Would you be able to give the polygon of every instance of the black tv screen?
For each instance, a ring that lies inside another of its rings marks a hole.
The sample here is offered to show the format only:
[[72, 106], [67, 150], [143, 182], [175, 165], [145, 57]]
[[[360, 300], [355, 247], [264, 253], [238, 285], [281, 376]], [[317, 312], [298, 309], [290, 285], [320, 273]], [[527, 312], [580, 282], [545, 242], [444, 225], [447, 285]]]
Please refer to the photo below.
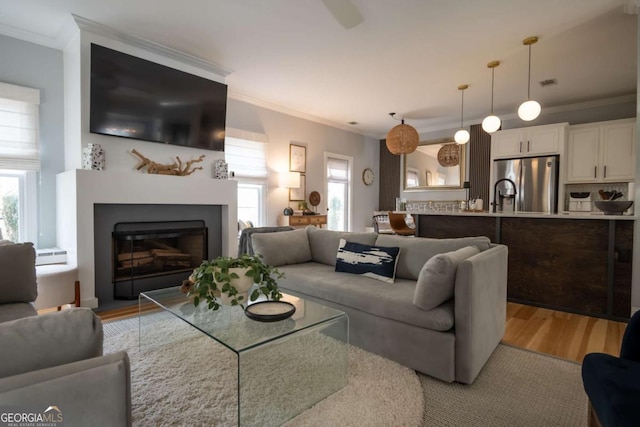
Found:
[[100, 134], [220, 151], [224, 151], [227, 90], [226, 85], [100, 46], [91, 44], [91, 57], [90, 132]]

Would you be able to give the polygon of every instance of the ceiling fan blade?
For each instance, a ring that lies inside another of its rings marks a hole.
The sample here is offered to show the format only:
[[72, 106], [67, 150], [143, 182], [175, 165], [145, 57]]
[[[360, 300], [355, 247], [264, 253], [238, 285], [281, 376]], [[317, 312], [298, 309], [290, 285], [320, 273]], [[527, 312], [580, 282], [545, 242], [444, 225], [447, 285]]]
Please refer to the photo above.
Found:
[[345, 29], [349, 29], [355, 27], [363, 21], [363, 17], [353, 3], [349, 0], [322, 0], [325, 6], [334, 17]]

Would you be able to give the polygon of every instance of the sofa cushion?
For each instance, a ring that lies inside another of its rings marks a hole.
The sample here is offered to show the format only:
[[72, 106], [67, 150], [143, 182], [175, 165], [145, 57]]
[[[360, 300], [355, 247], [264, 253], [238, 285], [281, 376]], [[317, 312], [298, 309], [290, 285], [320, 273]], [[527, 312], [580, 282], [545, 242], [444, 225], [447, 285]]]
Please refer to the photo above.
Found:
[[[0, 378], [86, 359], [102, 355], [103, 346], [103, 330], [100, 318], [90, 308], [74, 308], [66, 310], [28, 317], [0, 324], [0, 336], [2, 340], [0, 345], [3, 350], [3, 361], [0, 365]], [[37, 348], [41, 351], [32, 351]]]
[[27, 303], [35, 301], [37, 294], [37, 287], [35, 263], [35, 251], [32, 243], [19, 243], [0, 246], [0, 286], [0, 303]]
[[253, 249], [255, 254], [262, 255], [263, 262], [268, 265], [277, 266], [292, 264], [303, 263], [311, 260], [311, 254], [308, 237], [305, 229], [297, 229], [297, 230], [268, 233], [263, 233], [253, 234], [251, 237]]
[[474, 246], [468, 246], [451, 252], [435, 255], [425, 263], [419, 275], [416, 285], [413, 302], [417, 306], [425, 310], [429, 310], [454, 297], [456, 271], [458, 265], [461, 261], [470, 257], [480, 252], [478, 248]]
[[385, 282], [390, 283], [394, 282], [396, 268], [399, 250], [399, 248], [366, 245], [347, 241], [341, 238], [336, 259], [336, 264], [335, 271], [361, 275]]
[[0, 323], [1, 323], [18, 319], [31, 316], [37, 316], [37, 312], [33, 305], [29, 303], [8, 303], [6, 304], [2, 304], [0, 308]]
[[413, 304], [413, 298], [415, 287], [415, 281], [396, 278], [393, 286], [368, 277], [339, 272], [335, 272], [333, 267], [315, 262], [284, 266], [279, 268], [287, 277], [278, 280], [279, 285], [283, 292], [291, 291], [303, 296], [307, 295], [325, 300], [377, 316], [436, 331], [450, 331], [454, 324], [454, 312], [453, 299], [429, 311], [424, 311]]
[[[314, 262], [317, 262], [336, 267], [336, 255], [341, 238], [351, 242], [369, 245], [374, 245], [377, 237], [377, 233], [362, 233], [344, 232], [321, 229], [309, 225], [306, 229], [309, 240], [311, 252], [311, 257]], [[390, 247], [395, 245], [386, 245]]]
[[476, 246], [482, 251], [490, 248], [490, 242], [489, 238], [483, 236], [445, 239], [440, 239], [413, 237], [408, 237], [389, 235], [378, 235], [375, 245], [391, 247], [399, 247], [401, 251], [398, 262], [396, 277], [413, 280], [417, 280], [421, 270], [426, 262], [431, 258], [437, 254], [451, 252], [467, 246]]

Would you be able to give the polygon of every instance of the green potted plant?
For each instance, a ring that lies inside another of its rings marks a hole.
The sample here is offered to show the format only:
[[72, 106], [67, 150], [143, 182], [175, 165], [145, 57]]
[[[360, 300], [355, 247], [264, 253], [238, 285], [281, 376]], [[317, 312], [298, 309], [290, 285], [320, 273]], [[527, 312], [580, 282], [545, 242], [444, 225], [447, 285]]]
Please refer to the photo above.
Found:
[[246, 254], [239, 257], [218, 257], [210, 261], [205, 261], [193, 271], [188, 280], [183, 283], [182, 291], [192, 298], [195, 306], [199, 305], [201, 301], [206, 301], [209, 309], [216, 310], [223, 304], [235, 306], [239, 304], [244, 310], [244, 304], [248, 299], [248, 292], [255, 283], [258, 287], [251, 292], [250, 300], [254, 301], [262, 294], [268, 298], [277, 301], [283, 296], [278, 289], [277, 280], [285, 275], [277, 269], [264, 263], [259, 256]]

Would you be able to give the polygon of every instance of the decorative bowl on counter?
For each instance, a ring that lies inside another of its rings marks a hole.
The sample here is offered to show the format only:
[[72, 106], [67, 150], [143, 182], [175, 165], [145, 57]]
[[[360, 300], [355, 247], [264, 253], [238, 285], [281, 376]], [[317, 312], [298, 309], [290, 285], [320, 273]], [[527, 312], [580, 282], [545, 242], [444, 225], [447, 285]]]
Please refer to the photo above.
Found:
[[622, 215], [624, 211], [625, 211], [631, 207], [634, 201], [614, 200], [600, 200], [594, 202], [595, 206], [600, 210], [606, 215]]

